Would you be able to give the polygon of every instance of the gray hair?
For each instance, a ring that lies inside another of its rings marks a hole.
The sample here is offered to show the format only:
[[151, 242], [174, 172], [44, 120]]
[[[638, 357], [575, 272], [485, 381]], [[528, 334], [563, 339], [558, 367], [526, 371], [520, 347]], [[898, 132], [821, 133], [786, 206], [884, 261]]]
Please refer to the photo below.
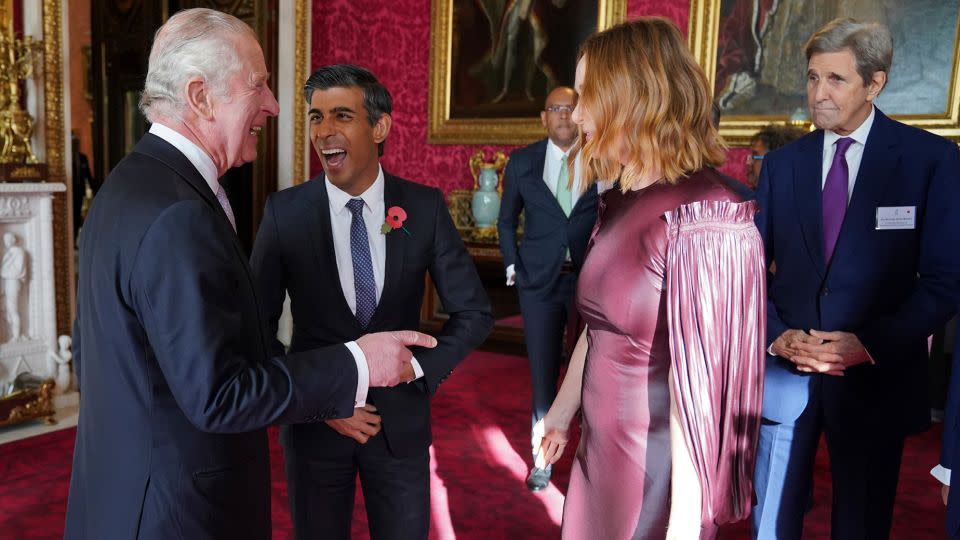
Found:
[[893, 43], [889, 30], [884, 26], [875, 22], [863, 23], [850, 18], [839, 18], [831, 21], [814, 33], [805, 45], [805, 52], [808, 63], [813, 54], [837, 52], [849, 49], [855, 57], [858, 72], [865, 84], [872, 80], [873, 74], [879, 71], [889, 74], [893, 56]]
[[241, 67], [236, 45], [238, 37], [247, 34], [256, 39], [256, 34], [247, 24], [231, 15], [210, 9], [196, 8], [181, 11], [172, 16], [156, 33], [149, 58], [149, 65], [144, 88], [138, 106], [148, 120], [154, 121], [157, 116], [179, 118], [186, 104], [183, 89], [188, 80], [200, 76], [211, 88], [211, 92], [221, 97], [227, 95], [227, 79]]

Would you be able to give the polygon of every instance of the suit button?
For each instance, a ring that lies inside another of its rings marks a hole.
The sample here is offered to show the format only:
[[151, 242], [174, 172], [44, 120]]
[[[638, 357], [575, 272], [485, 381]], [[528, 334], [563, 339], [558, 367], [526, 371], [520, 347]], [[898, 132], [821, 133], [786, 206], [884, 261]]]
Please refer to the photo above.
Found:
[[828, 296], [830, 293], [831, 292], [829, 288], [825, 287], [824, 287], [821, 292], [821, 296]]

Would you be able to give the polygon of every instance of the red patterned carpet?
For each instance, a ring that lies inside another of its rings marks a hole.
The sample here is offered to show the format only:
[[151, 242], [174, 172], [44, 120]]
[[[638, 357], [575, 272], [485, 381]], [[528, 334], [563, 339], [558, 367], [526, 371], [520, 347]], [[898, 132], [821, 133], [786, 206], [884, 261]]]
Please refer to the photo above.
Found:
[[[529, 453], [528, 425], [529, 388], [525, 364], [523, 358], [487, 353], [475, 353], [447, 380], [434, 402], [434, 440], [431, 538], [484, 539], [558, 538], [563, 495], [571, 467], [569, 454], [554, 471], [555, 486], [535, 495], [527, 491], [522, 482], [526, 472], [525, 456]], [[75, 430], [70, 429], [0, 446], [0, 539], [61, 539]], [[935, 482], [927, 473], [938, 457], [939, 428], [907, 441], [892, 538], [916, 540], [943, 538], [944, 512]], [[814, 509], [807, 515], [805, 539], [828, 539], [830, 485], [824, 448], [818, 456]], [[274, 466], [273, 505], [275, 539], [292, 539], [280, 450], [272, 433]], [[749, 525], [741, 523], [723, 529], [721, 540], [749, 539]], [[366, 523], [361, 503], [355, 511], [354, 538], [367, 538]]]

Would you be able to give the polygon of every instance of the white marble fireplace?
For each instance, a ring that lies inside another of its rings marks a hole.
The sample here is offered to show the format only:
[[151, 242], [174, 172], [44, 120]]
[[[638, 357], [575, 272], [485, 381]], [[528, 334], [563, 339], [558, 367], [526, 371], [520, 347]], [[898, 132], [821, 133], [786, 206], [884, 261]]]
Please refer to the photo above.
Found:
[[22, 372], [30, 372], [43, 377], [56, 378], [58, 370], [57, 353], [59, 348], [57, 341], [52, 218], [53, 193], [65, 191], [65, 185], [58, 183], [0, 183], [0, 389]]

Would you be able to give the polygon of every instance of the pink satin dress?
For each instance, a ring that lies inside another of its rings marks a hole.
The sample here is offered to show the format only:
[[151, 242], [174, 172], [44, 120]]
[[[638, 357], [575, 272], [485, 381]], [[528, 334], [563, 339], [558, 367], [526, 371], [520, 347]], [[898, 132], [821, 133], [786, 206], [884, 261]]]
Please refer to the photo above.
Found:
[[671, 447], [669, 428], [670, 400], [668, 384], [673, 384], [684, 434], [702, 487], [702, 538], [713, 538], [717, 525], [749, 516], [752, 492], [752, 476], [762, 400], [765, 310], [765, 275], [762, 243], [753, 221], [755, 202], [741, 202], [712, 169], [703, 169], [676, 185], [658, 184], [624, 194], [615, 188], [604, 193], [578, 285], [577, 305], [589, 328], [582, 394], [582, 432], [564, 507], [562, 533], [564, 539], [663, 539], [666, 534], [670, 509]]

